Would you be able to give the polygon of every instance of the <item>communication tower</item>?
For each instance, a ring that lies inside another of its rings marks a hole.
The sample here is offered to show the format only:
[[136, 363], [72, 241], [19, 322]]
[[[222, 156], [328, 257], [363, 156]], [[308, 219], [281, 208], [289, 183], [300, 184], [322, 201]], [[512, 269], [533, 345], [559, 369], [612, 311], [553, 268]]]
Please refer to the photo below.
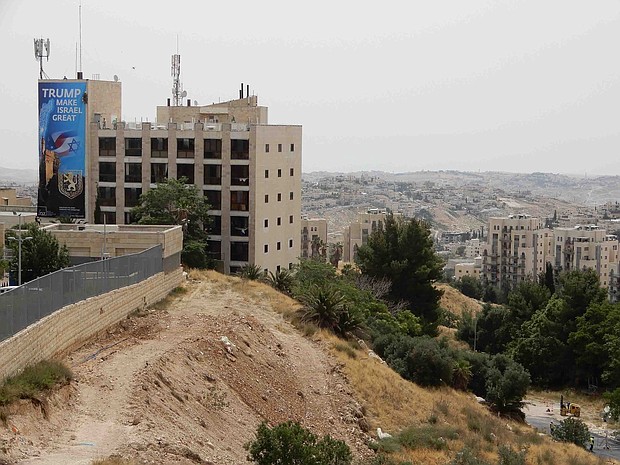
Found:
[[172, 89], [173, 101], [174, 105], [177, 106], [182, 105], [183, 94], [187, 95], [182, 88], [182, 84], [180, 81], [180, 63], [181, 59], [180, 54], [172, 54], [172, 61], [171, 72], [173, 79], [173, 85]]
[[50, 40], [41, 38], [42, 39], [34, 39], [34, 50], [35, 58], [40, 64], [40, 79], [46, 78], [49, 79], [49, 77], [43, 70], [43, 58], [46, 58], [46, 61], [49, 61], [50, 49]]

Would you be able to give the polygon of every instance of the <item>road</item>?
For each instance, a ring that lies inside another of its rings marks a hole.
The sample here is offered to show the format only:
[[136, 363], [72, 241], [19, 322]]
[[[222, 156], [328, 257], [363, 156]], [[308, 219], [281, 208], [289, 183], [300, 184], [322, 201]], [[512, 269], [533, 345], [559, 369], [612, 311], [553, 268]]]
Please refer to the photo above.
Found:
[[[547, 412], [545, 407], [529, 401], [525, 406], [523, 410], [525, 414], [525, 421], [538, 430], [550, 435], [550, 423], [558, 424], [561, 420], [567, 417], [559, 417], [559, 409], [555, 409], [555, 412]], [[591, 433], [595, 440], [593, 452], [596, 456], [611, 458], [620, 461], [620, 441], [614, 439], [611, 435], [612, 430], [605, 430], [604, 428], [596, 427], [591, 424], [587, 423]]]

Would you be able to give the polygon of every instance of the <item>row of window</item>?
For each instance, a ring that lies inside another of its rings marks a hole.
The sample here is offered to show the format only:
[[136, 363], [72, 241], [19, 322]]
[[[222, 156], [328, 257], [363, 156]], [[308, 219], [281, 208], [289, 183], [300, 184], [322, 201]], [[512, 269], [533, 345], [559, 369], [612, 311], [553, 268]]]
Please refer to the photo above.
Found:
[[[282, 218], [281, 217], [277, 217], [276, 221], [276, 225], [279, 226], [281, 226], [282, 222]], [[268, 228], [269, 226], [269, 220], [265, 218], [263, 224], [264, 228]], [[289, 224], [293, 224], [294, 220], [294, 216], [293, 215], [289, 215]]]
[[[283, 150], [283, 144], [279, 143], [277, 145], [277, 150], [278, 152], [282, 152]], [[265, 152], [268, 153], [270, 152], [270, 145], [271, 144], [267, 143], [265, 145]], [[290, 152], [294, 152], [295, 150], [295, 145], [296, 144], [292, 143], [290, 145]]]
[[[270, 171], [267, 169], [265, 169], [264, 174], [265, 179], [268, 179]], [[277, 176], [278, 178], [282, 177], [282, 169], [277, 169]], [[294, 168], [289, 168], [289, 176], [294, 176]]]
[[[269, 246], [268, 244], [264, 244], [263, 250], [264, 254], [269, 253]], [[289, 239], [288, 243], [288, 247], [290, 248], [294, 248], [293, 247], [294, 242], [293, 239]], [[279, 241], [277, 242], [276, 243], [276, 250], [281, 250], [281, 242]]]
[[[277, 200], [278, 202], [282, 201], [282, 193], [277, 193]], [[291, 190], [291, 192], [289, 192], [289, 200], [294, 200], [294, 194]], [[265, 194], [264, 199], [265, 199], [265, 203], [269, 203], [269, 194]]]

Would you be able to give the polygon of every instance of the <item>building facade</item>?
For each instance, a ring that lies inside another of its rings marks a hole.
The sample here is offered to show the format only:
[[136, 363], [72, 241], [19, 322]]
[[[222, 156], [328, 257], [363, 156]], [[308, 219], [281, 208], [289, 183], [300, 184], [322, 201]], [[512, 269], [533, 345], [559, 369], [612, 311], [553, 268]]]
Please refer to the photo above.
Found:
[[383, 209], [372, 208], [363, 213], [358, 213], [357, 220], [349, 225], [344, 231], [343, 257], [343, 261], [347, 263], [351, 263], [355, 262], [358, 248], [367, 243], [369, 235], [374, 231], [381, 228], [387, 215], [387, 211]]
[[321, 256], [327, 261], [327, 249], [328, 245], [327, 224], [327, 220], [322, 218], [311, 218], [303, 217], [301, 220], [301, 243], [300, 258], [315, 258]]
[[[167, 178], [186, 178], [188, 183], [196, 185], [211, 205], [212, 226], [209, 232], [208, 251], [225, 273], [234, 272], [250, 262], [268, 271], [289, 268], [297, 261], [300, 245], [302, 127], [295, 125], [268, 125], [268, 107], [258, 106], [258, 97], [247, 95], [237, 99], [205, 106], [169, 106], [157, 107], [157, 122], [128, 123], [121, 121], [121, 82], [84, 80], [88, 97], [86, 107], [87, 125], [85, 163], [85, 220], [94, 224], [96, 208], [101, 212], [100, 221], [109, 224], [128, 224], [132, 222], [131, 209], [137, 205], [141, 195]], [[46, 173], [42, 162], [41, 177], [49, 180], [51, 173]]]

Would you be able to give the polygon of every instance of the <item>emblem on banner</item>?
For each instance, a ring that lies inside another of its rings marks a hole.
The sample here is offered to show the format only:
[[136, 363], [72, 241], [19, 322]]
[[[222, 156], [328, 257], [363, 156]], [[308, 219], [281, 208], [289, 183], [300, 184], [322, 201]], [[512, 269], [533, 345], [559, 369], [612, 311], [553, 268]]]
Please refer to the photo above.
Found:
[[59, 185], [59, 190], [66, 198], [73, 199], [79, 196], [83, 191], [83, 180], [82, 171], [65, 171], [61, 173], [58, 181]]

